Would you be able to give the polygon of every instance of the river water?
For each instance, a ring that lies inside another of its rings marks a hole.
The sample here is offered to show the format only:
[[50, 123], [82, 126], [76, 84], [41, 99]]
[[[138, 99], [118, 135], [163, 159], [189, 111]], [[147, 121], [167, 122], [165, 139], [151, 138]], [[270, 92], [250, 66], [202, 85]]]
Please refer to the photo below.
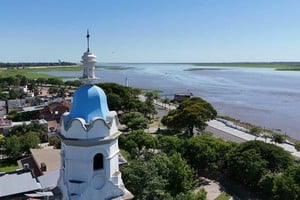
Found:
[[[296, 139], [300, 139], [300, 71], [277, 71], [273, 69], [226, 67], [201, 67], [202, 70], [194, 71], [186, 70], [195, 67], [191, 64], [102, 64], [102, 65], [127, 67], [126, 70], [122, 70], [96, 69], [96, 75], [101, 78], [101, 82], [115, 82], [123, 85], [127, 76], [129, 86], [146, 89], [158, 90], [162, 90], [161, 97], [170, 97], [176, 93], [187, 93], [191, 92], [195, 96], [199, 96], [210, 102], [217, 110], [219, 115], [228, 115], [246, 122], [256, 124], [268, 129], [278, 130]], [[48, 74], [59, 76], [79, 77], [82, 74], [78, 72], [63, 72], [53, 71]]]

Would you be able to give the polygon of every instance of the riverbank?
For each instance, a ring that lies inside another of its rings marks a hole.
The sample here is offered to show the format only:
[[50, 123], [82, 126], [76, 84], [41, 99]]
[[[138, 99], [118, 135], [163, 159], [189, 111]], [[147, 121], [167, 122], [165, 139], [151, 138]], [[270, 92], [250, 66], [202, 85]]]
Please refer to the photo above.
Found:
[[[96, 76], [100, 77], [100, 82], [114, 82], [123, 85], [127, 84], [131, 87], [140, 88], [150, 90], [158, 90], [163, 92], [159, 95], [163, 98], [173, 98], [175, 93], [193, 93], [194, 96], [200, 96], [212, 104], [216, 109], [220, 115], [227, 115], [243, 121], [258, 125], [266, 129], [268, 129], [288, 135], [292, 138], [300, 140], [300, 126], [298, 126], [300, 115], [300, 73], [296, 73], [291, 71], [277, 71], [271, 68], [252, 68], [226, 67], [226, 71], [222, 69], [216, 70], [184, 71], [187, 69], [195, 67], [193, 64], [143, 64], [103, 63], [101, 68], [96, 68]], [[66, 77], [62, 80], [74, 80], [82, 75], [81, 71], [71, 71], [44, 70], [36, 73], [51, 75], [53, 77]], [[106, 66], [118, 66], [116, 67], [104, 67]]]
[[[258, 68], [273, 68], [277, 70], [282, 70], [282, 71], [286, 70], [293, 71], [299, 71], [300, 69], [300, 62], [231, 62], [229, 63], [196, 63], [193, 65], [197, 66], [201, 66], [220, 67], [231, 67]], [[198, 68], [194, 68], [195, 70]]]

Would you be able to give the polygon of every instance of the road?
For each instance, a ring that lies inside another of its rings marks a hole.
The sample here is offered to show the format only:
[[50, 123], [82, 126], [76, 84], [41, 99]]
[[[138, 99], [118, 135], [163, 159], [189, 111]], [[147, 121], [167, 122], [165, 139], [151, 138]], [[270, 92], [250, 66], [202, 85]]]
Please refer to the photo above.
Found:
[[236, 142], [239, 143], [247, 141], [241, 138], [230, 134], [215, 128], [210, 126], [207, 126], [207, 129], [206, 127], [205, 131], [210, 133], [214, 136], [212, 137], [218, 138], [225, 139], [223, 140]]
[[[236, 136], [230, 134], [218, 129], [211, 126], [206, 126], [208, 127], [204, 130], [211, 133], [214, 137], [223, 139], [227, 141], [231, 141], [241, 143], [247, 141], [243, 139]], [[167, 110], [159, 104], [155, 104], [156, 106], [157, 116], [160, 120], [163, 116], [167, 115], [168, 111], [169, 110]], [[149, 132], [156, 132], [157, 128], [153, 127], [149, 129]]]

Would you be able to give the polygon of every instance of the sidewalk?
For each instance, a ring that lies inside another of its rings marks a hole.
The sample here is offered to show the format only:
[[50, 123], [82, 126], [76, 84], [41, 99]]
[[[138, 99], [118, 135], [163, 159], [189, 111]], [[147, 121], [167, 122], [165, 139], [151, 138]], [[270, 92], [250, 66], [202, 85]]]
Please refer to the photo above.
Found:
[[257, 137], [252, 135], [238, 130], [227, 126], [223, 123], [216, 120], [212, 120], [206, 123], [212, 127], [220, 130], [227, 133], [228, 134], [230, 134], [245, 140], [247, 141], [254, 140], [258, 140], [273, 144], [274, 144], [281, 147], [292, 154], [294, 156], [300, 158], [300, 152], [296, 150], [294, 146], [286, 143], [282, 143], [282, 144], [275, 143], [269, 138]]

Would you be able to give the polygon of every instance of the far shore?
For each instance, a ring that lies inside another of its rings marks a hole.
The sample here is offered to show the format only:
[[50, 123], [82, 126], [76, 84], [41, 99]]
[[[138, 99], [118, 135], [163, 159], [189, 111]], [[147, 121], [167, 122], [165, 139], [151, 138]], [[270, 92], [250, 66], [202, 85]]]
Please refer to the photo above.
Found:
[[[194, 66], [198, 66], [215, 67], [232, 67], [259, 68], [271, 68], [276, 70], [285, 71], [300, 71], [300, 62], [233, 62], [229, 63], [194, 63]], [[194, 68], [193, 70], [197, 69], [198, 68]]]

